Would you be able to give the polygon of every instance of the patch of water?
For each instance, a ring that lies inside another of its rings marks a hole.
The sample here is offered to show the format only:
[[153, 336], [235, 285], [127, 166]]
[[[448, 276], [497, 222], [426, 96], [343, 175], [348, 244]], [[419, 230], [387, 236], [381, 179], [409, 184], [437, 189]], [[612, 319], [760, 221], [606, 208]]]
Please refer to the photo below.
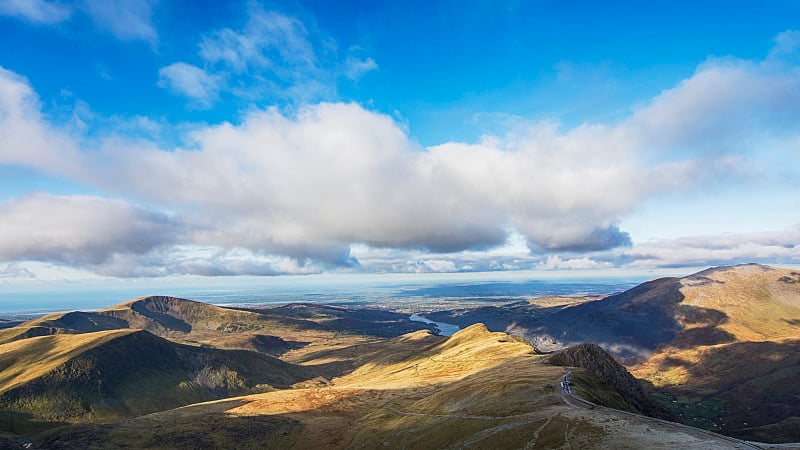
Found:
[[428, 324], [432, 324], [438, 329], [439, 335], [444, 336], [450, 336], [460, 330], [460, 328], [458, 325], [441, 322], [436, 322], [416, 314], [413, 314], [408, 317], [412, 321], [422, 322]]

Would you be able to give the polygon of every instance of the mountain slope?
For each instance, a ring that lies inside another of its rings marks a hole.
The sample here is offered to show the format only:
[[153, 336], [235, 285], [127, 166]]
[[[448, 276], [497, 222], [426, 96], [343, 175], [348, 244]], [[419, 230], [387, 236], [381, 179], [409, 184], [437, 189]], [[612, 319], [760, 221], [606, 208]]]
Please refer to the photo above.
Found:
[[586, 343], [567, 348], [551, 355], [548, 360], [550, 364], [562, 366], [580, 367], [586, 369], [589, 373], [578, 373], [572, 378], [582, 387], [576, 389], [582, 397], [598, 404], [635, 413], [668, 420], [676, 419], [668, 410], [645, 393], [638, 381], [622, 366], [596, 344]]
[[155, 336], [148, 332], [127, 329], [77, 334], [63, 334], [31, 338], [0, 345], [0, 409], [31, 415], [35, 418], [50, 421], [106, 421], [135, 416], [200, 401], [249, 392], [283, 388], [316, 376], [308, 370], [258, 353], [243, 351], [228, 351], [180, 345]]
[[413, 331], [428, 328], [426, 324], [409, 320], [408, 315], [379, 309], [351, 308], [312, 304], [293, 304], [279, 307], [250, 309], [226, 308], [179, 298], [162, 296], [149, 296], [135, 299], [97, 312], [74, 312], [53, 314], [0, 330], [0, 344], [32, 337], [66, 333], [70, 334], [129, 328], [143, 330], [174, 341], [194, 345], [205, 345], [217, 348], [249, 350], [293, 360], [301, 360], [309, 353], [366, 344]]
[[[687, 423], [715, 430], [746, 439], [766, 439], [758, 429], [775, 424], [800, 419], [800, 272], [755, 265], [710, 269], [682, 279], [680, 291], [684, 297], [677, 312], [683, 328], [674, 340], [664, 345], [648, 360], [632, 369], [634, 375], [649, 381], [664, 394], [664, 401]], [[774, 433], [767, 438], [768, 442], [800, 442], [800, 431], [787, 427], [772, 427]]]
[[[488, 320], [497, 329], [517, 332], [543, 349], [557, 349], [582, 342], [595, 342], [626, 365], [633, 375], [661, 391], [661, 401], [686, 423], [744, 438], [763, 438], [748, 430], [800, 417], [800, 308], [800, 271], [751, 264], [740, 266], [713, 268], [682, 278], [663, 278], [648, 282], [622, 293], [578, 304], [544, 308], [531, 303], [520, 302], [502, 306], [427, 314], [431, 319], [463, 325]], [[800, 441], [800, 431], [785, 433], [790, 427], [773, 427], [781, 432], [771, 437], [775, 442]]]
[[545, 364], [546, 357], [520, 339], [475, 325], [447, 339], [421, 331], [387, 341], [386, 350], [361, 359], [362, 366], [351, 374], [334, 380], [331, 386], [276, 391], [204, 403], [107, 425], [82, 424], [50, 431], [35, 438], [33, 442], [42, 448], [369, 448], [621, 448], [728, 448], [716, 440], [602, 410], [592, 411], [570, 407], [563, 403], [557, 385], [566, 368]]

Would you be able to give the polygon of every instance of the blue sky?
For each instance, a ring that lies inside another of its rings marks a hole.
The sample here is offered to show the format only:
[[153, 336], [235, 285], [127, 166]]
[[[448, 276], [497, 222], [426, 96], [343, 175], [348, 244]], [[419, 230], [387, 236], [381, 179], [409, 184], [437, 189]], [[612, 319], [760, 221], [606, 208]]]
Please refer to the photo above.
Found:
[[798, 2], [486, 2], [482, 1], [400, 2], [242, 2], [119, 0], [0, 0], [0, 201], [0, 284], [23, 287], [55, 281], [93, 282], [137, 279], [318, 274], [516, 271], [651, 271], [747, 262], [800, 265], [800, 31]]

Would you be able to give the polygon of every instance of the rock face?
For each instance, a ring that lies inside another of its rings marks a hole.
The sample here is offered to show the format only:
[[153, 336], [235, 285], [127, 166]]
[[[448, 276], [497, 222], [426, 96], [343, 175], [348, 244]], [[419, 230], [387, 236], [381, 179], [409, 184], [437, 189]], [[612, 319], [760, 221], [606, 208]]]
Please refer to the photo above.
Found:
[[[573, 346], [553, 354], [549, 359], [550, 364], [583, 368], [597, 376], [585, 379], [587, 386], [583, 386], [586, 398], [596, 403], [645, 415], [670, 420], [675, 420], [674, 416], [665, 408], [647, 395], [640, 384], [623, 366], [618, 363], [598, 345], [591, 343], [587, 343]], [[598, 397], [592, 393], [596, 387], [602, 387], [619, 393], [621, 398]]]

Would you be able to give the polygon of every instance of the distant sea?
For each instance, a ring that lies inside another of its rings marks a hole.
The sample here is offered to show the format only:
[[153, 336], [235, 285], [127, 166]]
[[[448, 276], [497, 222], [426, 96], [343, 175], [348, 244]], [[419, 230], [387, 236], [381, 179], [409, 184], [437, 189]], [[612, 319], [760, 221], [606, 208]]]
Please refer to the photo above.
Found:
[[299, 302], [335, 304], [355, 306], [384, 306], [418, 304], [449, 299], [465, 302], [507, 302], [531, 297], [548, 295], [579, 296], [617, 293], [641, 283], [642, 279], [635, 279], [547, 281], [532, 279], [497, 280], [476, 278], [449, 278], [413, 277], [353, 279], [343, 281], [334, 277], [311, 279], [302, 277], [278, 280], [236, 282], [228, 279], [225, 285], [139, 286], [102, 286], [89, 289], [71, 286], [61, 289], [0, 291], [0, 318], [5, 317], [77, 310], [86, 311], [98, 310], [146, 295], [169, 295], [224, 306], [238, 306], [242, 307], [285, 304]]

